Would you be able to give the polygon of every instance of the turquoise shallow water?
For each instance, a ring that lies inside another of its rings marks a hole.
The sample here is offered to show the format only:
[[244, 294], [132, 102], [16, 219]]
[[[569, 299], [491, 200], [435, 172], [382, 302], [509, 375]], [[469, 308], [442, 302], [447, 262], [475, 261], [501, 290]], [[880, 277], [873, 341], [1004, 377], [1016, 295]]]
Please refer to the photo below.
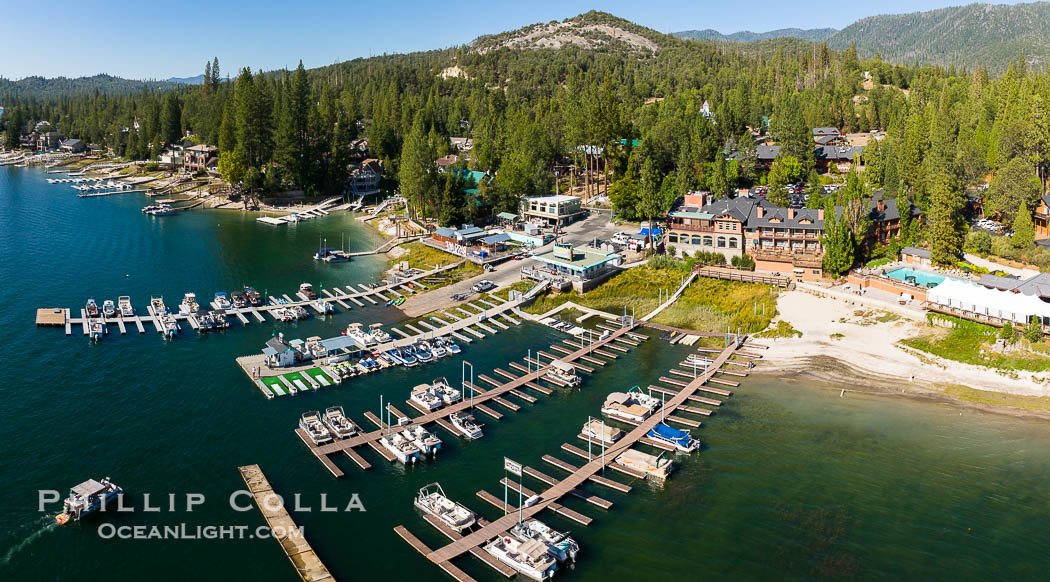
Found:
[[[487, 426], [485, 438], [467, 444], [448, 437], [437, 461], [404, 470], [364, 450], [374, 469], [363, 473], [347, 459], [335, 459], [348, 476], [336, 481], [309, 455], [292, 431], [301, 412], [341, 403], [358, 422], [365, 410], [378, 410], [380, 394], [401, 406], [413, 384], [459, 374], [459, 359], [412, 370], [395, 369], [319, 392], [266, 401], [240, 373], [232, 358], [257, 351], [277, 328], [294, 337], [334, 335], [350, 321], [394, 321], [398, 313], [376, 307], [294, 325], [255, 324], [200, 338], [190, 331], [167, 343], [154, 334], [110, 335], [100, 344], [31, 325], [37, 306], [80, 306], [89, 295], [101, 300], [128, 293], [140, 308], [152, 292], [172, 300], [191, 290], [203, 296], [243, 283], [290, 293], [302, 280], [331, 284], [367, 283], [382, 266], [377, 259], [323, 266], [310, 259], [319, 234], [338, 241], [340, 231], [351, 234], [353, 249], [369, 248], [371, 234], [347, 217], [335, 216], [274, 229], [235, 212], [198, 212], [151, 220], [138, 211], [146, 200], [136, 195], [77, 200], [69, 188], [47, 185], [40, 170], [0, 168], [0, 340], [9, 353], [0, 436], [0, 478], [6, 487], [0, 518], [0, 578], [7, 580], [69, 580], [298, 579], [274, 540], [103, 540], [98, 525], [261, 525], [259, 511], [233, 512], [226, 498], [243, 486], [235, 466], [258, 462], [279, 493], [297, 493], [315, 510], [293, 512], [321, 557], [338, 579], [371, 579], [392, 574], [424, 581], [448, 579], [392, 533], [402, 523], [432, 547], [445, 541], [411, 507], [411, 497], [420, 486], [438, 480], [449, 494], [492, 519], [498, 512], [474, 496], [480, 488], [499, 496], [503, 455], [559, 476], [540, 459], [544, 453], [574, 461], [560, 450], [610, 391], [654, 382], [688, 350], [653, 340], [585, 380], [581, 391], [557, 393]], [[549, 515], [548, 524], [572, 531], [584, 549], [576, 568], [558, 575], [561, 580], [740, 579], [1043, 579], [1046, 568], [1050, 427], [1045, 423], [961, 410], [943, 404], [852, 394], [840, 399], [838, 388], [755, 376], [746, 380], [728, 403], [698, 431], [705, 444], [662, 488], [638, 482], [628, 495], [592, 488], [616, 504], [607, 512], [570, 498], [565, 504], [596, 519], [589, 528]], [[190, 514], [183, 511], [113, 515], [58, 528], [36, 509], [37, 489], [65, 489], [87, 478], [107, 475], [125, 487], [135, 507], [175, 494], [203, 493], [208, 501]], [[553, 330], [528, 324], [467, 347], [463, 355], [482, 373], [560, 338]], [[342, 507], [357, 493], [367, 512], [319, 512], [319, 495]], [[457, 563], [480, 581], [498, 577], [469, 557]]]

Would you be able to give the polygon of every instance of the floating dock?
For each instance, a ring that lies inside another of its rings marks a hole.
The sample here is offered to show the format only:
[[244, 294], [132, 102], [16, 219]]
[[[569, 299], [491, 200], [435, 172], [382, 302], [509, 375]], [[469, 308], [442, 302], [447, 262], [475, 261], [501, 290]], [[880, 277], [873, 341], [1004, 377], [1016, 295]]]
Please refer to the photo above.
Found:
[[284, 552], [301, 578], [305, 582], [318, 582], [325, 581], [334, 582], [334, 578], [313, 550], [282, 504], [275, 501], [281, 499], [272, 488], [259, 466], [255, 464], [237, 467], [240, 473], [269, 527], [274, 538], [278, 540]]

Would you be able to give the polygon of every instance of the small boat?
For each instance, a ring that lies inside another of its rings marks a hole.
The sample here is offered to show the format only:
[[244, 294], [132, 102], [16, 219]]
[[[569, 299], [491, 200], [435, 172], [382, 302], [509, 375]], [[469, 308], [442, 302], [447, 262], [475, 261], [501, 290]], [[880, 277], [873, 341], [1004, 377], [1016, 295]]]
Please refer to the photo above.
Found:
[[93, 298], [89, 298], [86, 303], [85, 309], [86, 313], [89, 318], [93, 318], [98, 317], [99, 313], [99, 309], [94, 299]]
[[432, 354], [434, 355], [435, 359], [440, 359], [446, 357], [448, 353], [441, 338], [436, 338], [430, 345]]
[[242, 309], [246, 307], [248, 303], [243, 294], [239, 293], [233, 293], [230, 297], [233, 307], [237, 309]]
[[648, 438], [674, 446], [677, 451], [689, 453], [698, 450], [700, 446], [700, 441], [692, 437], [689, 430], [683, 430], [671, 427], [662, 423], [657, 423], [647, 434]]
[[117, 305], [120, 313], [121, 317], [132, 317], [136, 314], [132, 305], [131, 306], [131, 301], [129, 296], [119, 296]]
[[369, 333], [372, 339], [377, 343], [386, 343], [391, 341], [392, 339], [390, 335], [382, 329], [382, 323], [375, 323], [370, 325], [369, 326]]
[[148, 212], [149, 215], [154, 216], [166, 216], [174, 214], [176, 210], [175, 208], [167, 204], [160, 204]]
[[398, 306], [402, 305], [405, 301], [406, 300], [404, 296], [400, 296], [393, 304], [394, 306]]
[[346, 253], [338, 249], [330, 248], [323, 248], [318, 250], [318, 252], [314, 254], [313, 258], [317, 260], [321, 260], [326, 262], [333, 263], [347, 262], [350, 260], [350, 256]]
[[450, 385], [445, 377], [438, 377], [431, 385], [433, 393], [439, 396], [444, 403], [450, 405], [462, 400], [462, 395], [461, 391], [454, 388]]
[[557, 563], [554, 556], [549, 552], [547, 544], [541, 541], [530, 539], [522, 541], [510, 535], [504, 535], [498, 537], [484, 546], [485, 551], [528, 578], [542, 582], [551, 578], [557, 569]]
[[477, 439], [482, 437], [483, 433], [473, 416], [465, 412], [452, 413], [449, 418], [453, 426], [462, 433], [465, 438], [472, 439]]
[[190, 292], [185, 294], [183, 300], [180, 304], [179, 308], [182, 315], [188, 315], [196, 313], [199, 309], [199, 306], [197, 302], [195, 293]]
[[253, 306], [258, 306], [262, 305], [263, 301], [261, 294], [252, 287], [245, 285], [243, 288], [243, 296], [248, 303]]
[[318, 311], [323, 314], [330, 314], [334, 313], [334, 306], [328, 301], [324, 299], [316, 299], [312, 302], [312, 306]]
[[292, 313], [295, 319], [300, 320], [309, 318], [309, 313], [306, 308], [300, 305], [290, 305], [288, 308]]
[[551, 528], [539, 520], [532, 519], [515, 525], [510, 531], [511, 534], [523, 541], [530, 539], [536, 540], [544, 543], [548, 546], [548, 550], [559, 562], [574, 561], [579, 551], [579, 545], [565, 532], [560, 532]]
[[410, 395], [410, 400], [420, 406], [427, 411], [431, 412], [440, 408], [445, 404], [440, 394], [436, 393], [432, 386], [427, 384], [420, 384], [413, 388]]
[[449, 353], [453, 355], [459, 354], [463, 351], [460, 346], [454, 342], [450, 340], [445, 340], [445, 346]]
[[669, 477], [670, 473], [673, 468], [673, 464], [671, 460], [632, 449], [627, 449], [615, 458], [614, 462], [624, 467], [642, 472], [647, 476], [662, 481]]
[[230, 327], [230, 322], [225, 313], [219, 311], [211, 312], [213, 323], [215, 329], [225, 329]]
[[397, 460], [406, 465], [414, 463], [418, 458], [420, 454], [420, 449], [410, 440], [401, 433], [392, 433], [382, 437], [379, 441], [381, 445], [394, 455]]
[[161, 319], [163, 330], [164, 339], [169, 339], [175, 336], [178, 332], [180, 328], [174, 315], [166, 313]]
[[612, 444], [622, 438], [625, 433], [620, 429], [607, 425], [599, 419], [592, 419], [583, 425], [581, 432], [582, 436], [589, 440], [596, 440], [608, 444]]
[[390, 299], [386, 301], [385, 305], [388, 307], [393, 305], [394, 301], [394, 299]]
[[101, 510], [111, 501], [123, 493], [123, 489], [114, 483], [107, 477], [101, 480], [90, 479], [72, 488], [68, 497], [64, 500], [62, 513], [56, 516], [56, 520], [60, 525], [67, 523], [70, 519], [79, 520], [85, 515]]
[[150, 304], [153, 309], [154, 313], [159, 317], [167, 314], [167, 309], [162, 296], [153, 296], [151, 300]]
[[228, 294], [225, 292], [217, 292], [214, 299], [215, 307], [216, 309], [225, 310], [229, 309], [233, 307], [232, 303], [229, 298]]
[[416, 425], [405, 430], [401, 433], [421, 450], [423, 454], [433, 456], [440, 450], [442, 443], [441, 439], [420, 425]]
[[418, 365], [419, 361], [417, 358], [416, 352], [413, 346], [406, 346], [401, 352], [404, 365], [411, 367]]
[[415, 347], [415, 353], [420, 362], [425, 363], [433, 361], [434, 357], [429, 347], [429, 344], [425, 341], [421, 341]]
[[102, 312], [104, 317], [109, 318], [115, 317], [117, 312], [115, 304], [112, 300], [104, 300], [102, 308]]
[[472, 527], [478, 521], [475, 513], [464, 506], [447, 498], [439, 484], [435, 482], [425, 486], [419, 490], [413, 504], [423, 512], [436, 518], [450, 528], [460, 533]]
[[331, 433], [322, 420], [320, 413], [317, 411], [309, 411], [302, 414], [299, 423], [299, 428], [303, 430], [311, 441], [316, 445], [321, 445], [332, 441]]
[[661, 405], [661, 401], [640, 391], [638, 386], [634, 386], [627, 393], [613, 392], [607, 397], [601, 408], [602, 413], [613, 418], [630, 423], [639, 423], [650, 417]]
[[305, 301], [312, 301], [318, 297], [317, 293], [313, 289], [312, 284], [305, 282], [299, 286], [299, 290], [297, 293], [298, 296]]
[[322, 420], [333, 436], [340, 439], [352, 437], [359, 431], [354, 423], [346, 417], [342, 406], [334, 406], [326, 409], [324, 416]]
[[105, 325], [101, 319], [91, 319], [89, 322], [89, 335], [91, 340], [100, 342], [105, 334]]
[[549, 368], [545, 375], [550, 378], [556, 383], [562, 383], [566, 384], [570, 387], [574, 387], [581, 384], [581, 378], [576, 373], [576, 369], [572, 364], [558, 360], [553, 360], [550, 364]]

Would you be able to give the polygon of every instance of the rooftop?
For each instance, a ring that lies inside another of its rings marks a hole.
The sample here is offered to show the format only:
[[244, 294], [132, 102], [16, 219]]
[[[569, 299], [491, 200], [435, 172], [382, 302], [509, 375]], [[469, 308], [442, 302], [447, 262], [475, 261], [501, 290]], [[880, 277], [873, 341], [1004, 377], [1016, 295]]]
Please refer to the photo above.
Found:
[[615, 253], [609, 253], [585, 247], [573, 247], [572, 252], [573, 259], [571, 261], [566, 259], [555, 257], [552, 249], [539, 254], [533, 255], [535, 259], [543, 263], [560, 265], [575, 271], [582, 271], [611, 261], [620, 257]]

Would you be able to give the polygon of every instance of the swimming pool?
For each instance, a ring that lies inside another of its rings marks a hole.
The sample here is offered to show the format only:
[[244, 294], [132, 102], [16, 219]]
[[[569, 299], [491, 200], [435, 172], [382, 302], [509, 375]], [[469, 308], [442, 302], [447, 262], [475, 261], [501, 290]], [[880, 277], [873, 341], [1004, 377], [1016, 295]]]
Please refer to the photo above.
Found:
[[886, 276], [923, 287], [934, 287], [944, 281], [947, 277], [916, 270], [909, 267], [902, 267], [892, 271], [886, 272]]

